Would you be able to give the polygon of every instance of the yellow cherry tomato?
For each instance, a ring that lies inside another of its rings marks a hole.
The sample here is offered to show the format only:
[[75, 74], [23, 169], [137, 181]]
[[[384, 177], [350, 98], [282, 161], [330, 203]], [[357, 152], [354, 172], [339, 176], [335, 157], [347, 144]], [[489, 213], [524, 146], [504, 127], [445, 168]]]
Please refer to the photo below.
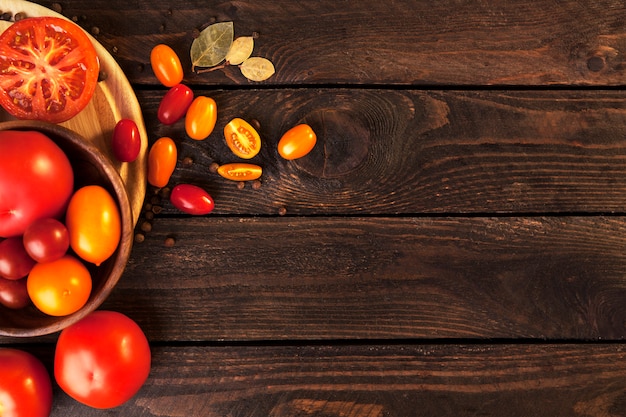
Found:
[[284, 159], [291, 160], [303, 157], [309, 153], [314, 148], [317, 138], [315, 133], [309, 125], [305, 124], [299, 124], [286, 132], [281, 138], [278, 144], [278, 152]]
[[148, 159], [148, 182], [153, 186], [161, 188], [166, 186], [175, 169], [177, 160], [177, 150], [175, 142], [170, 137], [162, 137], [153, 144], [149, 152]]
[[99, 185], [89, 185], [78, 189], [71, 197], [66, 214], [66, 225], [70, 238], [70, 246], [80, 258], [95, 265], [99, 265], [114, 253], [120, 241], [121, 235], [121, 216], [116, 202], [108, 191]]
[[74, 313], [85, 305], [91, 293], [92, 287], [92, 281], [90, 272], [82, 262], [71, 255], [65, 255], [59, 259], [49, 262], [37, 263], [28, 275], [26, 283], [29, 296], [35, 306], [43, 313], [54, 316], [63, 316]]
[[226, 142], [228, 146], [234, 154], [243, 159], [251, 159], [259, 153], [261, 146], [261, 139], [257, 131], [247, 122], [240, 118], [235, 118], [228, 123], [224, 129], [224, 134]]
[[150, 60], [153, 71], [158, 80], [164, 85], [168, 87], [172, 87], [180, 83], [183, 78], [183, 69], [179, 57], [172, 48], [164, 44], [158, 44], [151, 50]]
[[220, 166], [217, 171], [219, 175], [227, 179], [237, 181], [246, 181], [258, 179], [262, 174], [262, 168], [257, 165], [245, 163], [228, 163]]
[[191, 138], [197, 140], [202, 140], [208, 137], [212, 132], [215, 126], [217, 118], [217, 106], [215, 101], [211, 98], [204, 96], [198, 96], [193, 101], [187, 111], [185, 121], [185, 127], [187, 135]]

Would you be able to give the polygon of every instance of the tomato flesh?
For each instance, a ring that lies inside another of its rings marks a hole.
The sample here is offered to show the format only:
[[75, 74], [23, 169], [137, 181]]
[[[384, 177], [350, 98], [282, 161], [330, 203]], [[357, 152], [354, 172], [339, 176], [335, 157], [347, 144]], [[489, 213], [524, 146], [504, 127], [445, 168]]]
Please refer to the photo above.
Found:
[[248, 181], [257, 179], [261, 177], [262, 173], [262, 169], [259, 165], [244, 163], [228, 163], [220, 166], [217, 171], [221, 176], [227, 179], [237, 181]]
[[259, 153], [261, 146], [261, 140], [257, 131], [247, 122], [240, 118], [235, 118], [228, 123], [224, 129], [224, 135], [227, 145], [234, 154], [243, 159], [251, 159]]
[[0, 105], [13, 116], [23, 119], [34, 119], [57, 123], [65, 121], [76, 115], [89, 103], [96, 89], [99, 71], [99, 61], [94, 46], [81, 28], [69, 20], [55, 17], [33, 17], [20, 20], [9, 27], [0, 36]]

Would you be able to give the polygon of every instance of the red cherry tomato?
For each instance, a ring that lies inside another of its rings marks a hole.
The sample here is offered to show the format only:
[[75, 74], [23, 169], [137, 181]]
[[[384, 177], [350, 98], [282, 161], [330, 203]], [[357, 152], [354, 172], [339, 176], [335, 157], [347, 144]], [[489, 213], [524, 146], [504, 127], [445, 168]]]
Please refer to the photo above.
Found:
[[194, 93], [190, 88], [183, 84], [177, 84], [168, 91], [161, 100], [157, 113], [158, 118], [160, 122], [166, 125], [174, 124], [184, 116], [194, 99]]
[[28, 254], [25, 248], [21, 237], [14, 237], [8, 238], [0, 242], [0, 277], [13, 280], [25, 277], [31, 270], [36, 263]]
[[26, 230], [22, 238], [25, 250], [31, 258], [38, 262], [49, 262], [58, 259], [67, 253], [70, 244], [70, 240], [68, 231], [65, 225], [56, 219], [50, 218], [35, 220]]
[[33, 131], [6, 131], [0, 131], [0, 237], [5, 237], [22, 235], [29, 224], [38, 218], [59, 217], [63, 214], [73, 190], [74, 182], [74, 174], [69, 160], [62, 150], [49, 138], [41, 133]]
[[194, 215], [202, 215], [210, 213], [214, 208], [214, 202], [210, 195], [202, 188], [191, 184], [179, 184], [172, 189], [170, 196], [171, 203], [178, 209], [186, 213]]
[[259, 153], [261, 146], [261, 140], [257, 131], [247, 122], [240, 118], [235, 118], [228, 123], [224, 129], [224, 135], [227, 145], [234, 154], [243, 159], [249, 159], [255, 156]]
[[191, 138], [197, 140], [202, 140], [208, 137], [212, 132], [215, 126], [217, 118], [217, 107], [215, 101], [211, 98], [204, 96], [200, 96], [195, 98], [186, 113], [185, 126], [187, 135]]
[[3, 278], [0, 278], [0, 304], [8, 308], [15, 309], [20, 309], [30, 305], [31, 301], [27, 291], [27, 278], [23, 278], [18, 280], [11, 280]]
[[175, 142], [170, 137], [162, 137], [153, 144], [149, 152], [148, 159], [148, 182], [155, 187], [165, 187], [175, 169], [177, 160], [177, 150]]
[[99, 72], [99, 63], [96, 51], [89, 38], [81, 28], [69, 20], [55, 17], [33, 17], [16, 21], [0, 35], [0, 74], [0, 103], [10, 114], [23, 119], [37, 119], [55, 123], [66, 121], [76, 115], [89, 103], [96, 89]]
[[277, 148], [279, 153], [284, 159], [291, 160], [303, 157], [309, 153], [314, 148], [317, 138], [315, 133], [309, 125], [305, 124], [300, 124], [288, 130], [280, 139]]
[[113, 153], [117, 160], [123, 162], [131, 162], [135, 161], [139, 154], [141, 147], [141, 139], [139, 130], [135, 122], [129, 119], [120, 119], [116, 125], [112, 137], [111, 144]]
[[142, 330], [132, 319], [118, 312], [98, 310], [62, 331], [57, 342], [54, 361], [54, 375], [59, 386], [69, 395], [78, 401], [91, 407], [103, 409], [119, 406], [133, 397], [145, 382], [150, 372], [151, 354], [148, 342]]
[[4, 417], [49, 417], [51, 410], [53, 395], [50, 376], [41, 361], [31, 354], [21, 350], [10, 348], [0, 348], [0, 367], [2, 378], [0, 378], [0, 415]]
[[150, 60], [153, 71], [158, 80], [164, 85], [168, 87], [172, 87], [182, 82], [183, 76], [183, 69], [179, 57], [171, 47], [163, 44], [158, 44], [151, 50]]

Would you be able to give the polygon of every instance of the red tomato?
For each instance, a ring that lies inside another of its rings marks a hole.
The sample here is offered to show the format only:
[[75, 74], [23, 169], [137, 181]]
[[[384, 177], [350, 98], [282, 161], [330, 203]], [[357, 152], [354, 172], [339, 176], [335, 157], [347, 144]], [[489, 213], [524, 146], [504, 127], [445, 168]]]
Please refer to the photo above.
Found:
[[66, 155], [53, 141], [43, 134], [33, 131], [7, 131], [0, 131], [0, 237], [7, 237], [21, 235], [29, 224], [38, 218], [59, 217], [63, 214], [73, 190], [74, 178], [72, 167]]
[[215, 101], [211, 98], [204, 96], [200, 96], [195, 98], [186, 113], [185, 126], [187, 135], [194, 140], [202, 140], [208, 137], [212, 132], [215, 126], [217, 118], [217, 107]]
[[53, 316], [63, 316], [74, 313], [84, 306], [90, 295], [92, 287], [91, 274], [83, 263], [71, 255], [66, 255], [60, 259], [50, 262], [36, 264], [31, 271], [27, 279], [27, 288], [29, 296], [35, 306], [44, 313]]
[[151, 50], [150, 60], [153, 71], [158, 80], [164, 85], [168, 87], [172, 87], [182, 82], [183, 76], [183, 69], [179, 58], [173, 49], [168, 46], [163, 44], [158, 44]]
[[197, 186], [189, 184], [179, 184], [172, 189], [170, 196], [171, 203], [178, 209], [186, 213], [194, 215], [202, 215], [210, 213], [214, 207], [214, 202], [210, 195], [203, 189]]
[[129, 119], [122, 119], [117, 122], [113, 132], [111, 144], [113, 153], [117, 160], [123, 162], [133, 162], [138, 157], [141, 146], [141, 139], [139, 130], [135, 122]]
[[177, 150], [175, 142], [170, 137], [162, 137], [153, 144], [149, 152], [148, 159], [148, 182], [155, 187], [165, 187], [175, 169], [177, 160]]
[[89, 38], [81, 28], [69, 20], [55, 17], [34, 17], [17, 21], [0, 35], [0, 74], [0, 103], [10, 114], [23, 119], [36, 119], [56, 123], [62, 122], [71, 118], [77, 114], [89, 103], [96, 89], [99, 72], [99, 63], [96, 51]]
[[194, 99], [194, 95], [192, 90], [184, 84], [177, 84], [168, 91], [161, 100], [157, 113], [158, 118], [160, 122], [166, 125], [174, 124], [184, 116]]
[[317, 137], [315, 133], [309, 125], [305, 124], [300, 124], [287, 131], [280, 139], [277, 148], [279, 153], [284, 159], [291, 160], [303, 157], [309, 153], [315, 146]]
[[219, 166], [217, 172], [223, 177], [230, 180], [239, 181], [245, 181], [258, 179], [262, 174], [262, 168], [257, 165], [245, 163], [230, 163]]
[[41, 361], [31, 354], [21, 350], [9, 348], [0, 348], [0, 368], [2, 376], [0, 380], [0, 416], [5, 417], [46, 417], [50, 416], [53, 396], [50, 376]]
[[20, 309], [29, 305], [31, 301], [27, 291], [27, 278], [23, 278], [18, 280], [11, 280], [3, 278], [0, 278], [0, 304], [1, 304], [8, 308], [15, 309]]
[[226, 125], [224, 129], [224, 134], [226, 142], [228, 146], [234, 154], [243, 159], [250, 159], [259, 153], [261, 146], [261, 140], [257, 131], [248, 123], [244, 120], [239, 118], [235, 118]]
[[31, 270], [35, 263], [35, 262], [28, 254], [25, 248], [21, 237], [14, 237], [8, 238], [0, 242], [0, 277], [3, 277], [7, 279], [19, 279], [25, 277]]
[[54, 375], [59, 386], [69, 395], [78, 401], [91, 407], [103, 409], [119, 406], [134, 396], [145, 382], [150, 372], [151, 354], [148, 342], [142, 330], [133, 320], [118, 312], [98, 310], [63, 330], [60, 335], [57, 342], [54, 361]]
[[58, 259], [67, 253], [70, 244], [70, 240], [68, 231], [65, 225], [56, 219], [50, 218], [46, 218], [37, 220], [29, 225], [22, 238], [25, 250], [31, 258], [38, 262], [49, 262]]

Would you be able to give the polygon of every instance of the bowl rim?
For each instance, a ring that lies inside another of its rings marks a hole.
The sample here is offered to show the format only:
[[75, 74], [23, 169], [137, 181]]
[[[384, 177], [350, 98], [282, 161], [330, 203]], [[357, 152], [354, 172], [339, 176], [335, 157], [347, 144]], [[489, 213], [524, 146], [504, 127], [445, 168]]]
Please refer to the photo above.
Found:
[[126, 187], [121, 176], [107, 156], [94, 145], [86, 140], [78, 133], [61, 125], [35, 120], [12, 120], [0, 122], [0, 131], [13, 130], [32, 130], [41, 132], [53, 138], [61, 136], [71, 144], [78, 147], [80, 151], [89, 153], [102, 164], [101, 168], [108, 178], [115, 193], [114, 198], [120, 211], [121, 221], [121, 239], [113, 256], [115, 257], [109, 273], [97, 294], [91, 294], [85, 305], [75, 312], [65, 316], [45, 316], [50, 318], [51, 322], [45, 325], [30, 328], [14, 326], [0, 326], [0, 336], [21, 337], [31, 337], [47, 335], [60, 331], [78, 321], [101, 306], [108, 297], [122, 275], [129, 259], [133, 243], [133, 235], [134, 227], [132, 219], [132, 211]]

